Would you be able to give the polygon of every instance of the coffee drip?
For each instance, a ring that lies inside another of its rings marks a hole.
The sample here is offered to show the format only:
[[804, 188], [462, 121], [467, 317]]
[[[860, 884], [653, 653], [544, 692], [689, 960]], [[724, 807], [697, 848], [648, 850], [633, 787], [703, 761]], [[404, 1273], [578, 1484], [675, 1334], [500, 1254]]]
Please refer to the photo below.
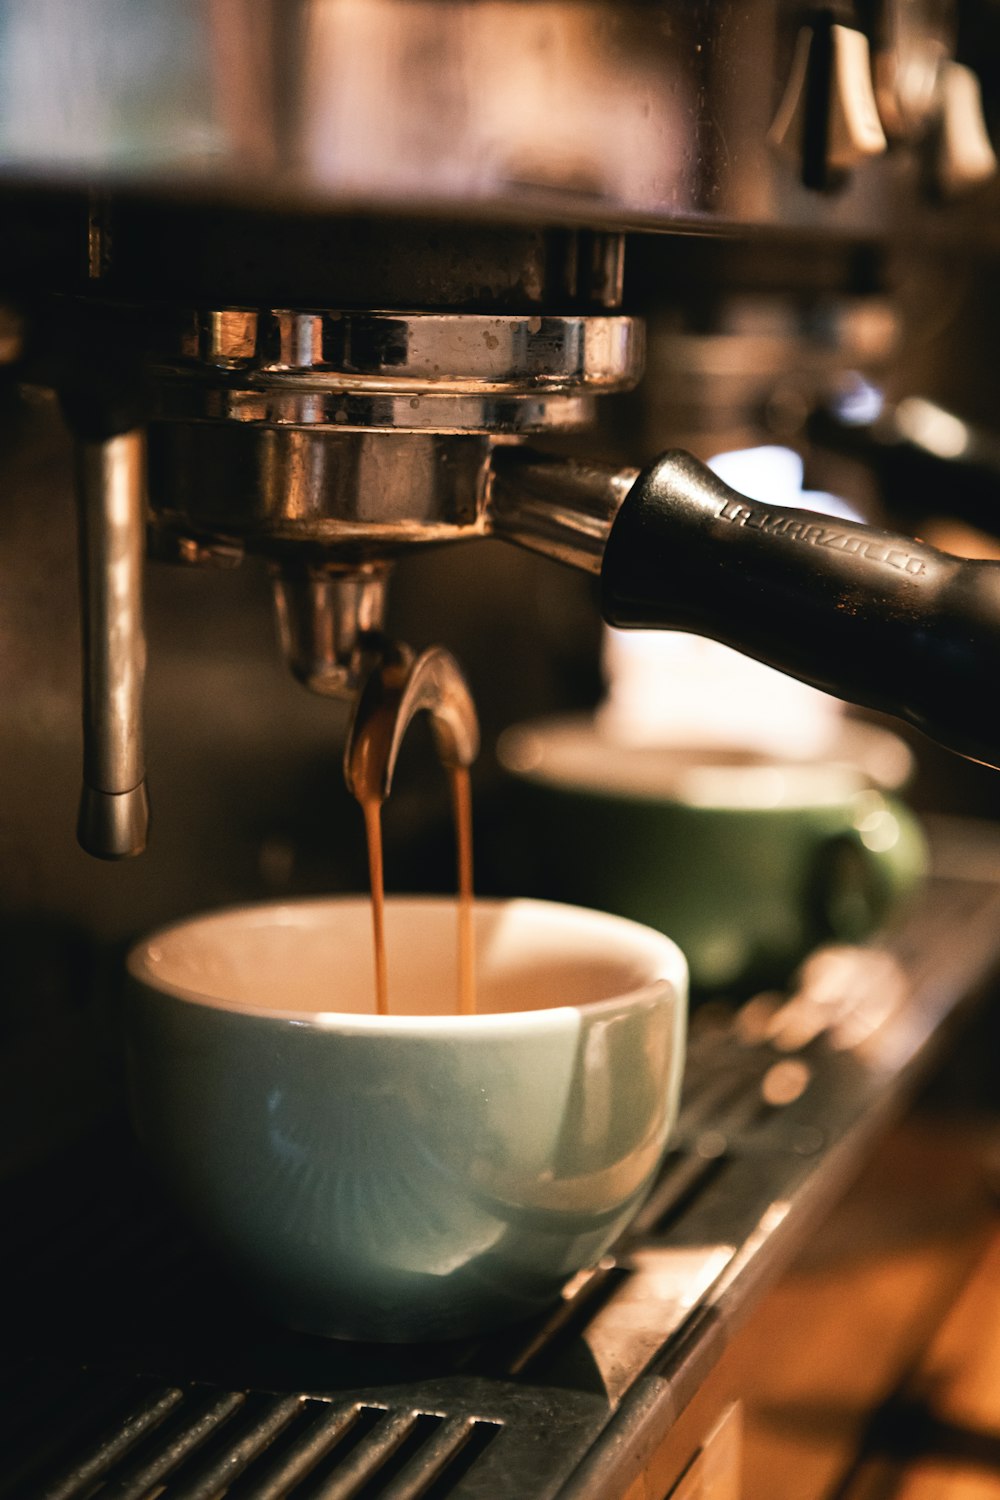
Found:
[[369, 880], [372, 908], [374, 976], [377, 1014], [388, 1014], [388, 970], [385, 939], [385, 912], [384, 865], [381, 814], [382, 804], [380, 800], [359, 798], [365, 826], [369, 872]]
[[458, 1006], [461, 1014], [474, 1014], [476, 1008], [475, 948], [473, 917], [473, 855], [471, 777], [468, 767], [458, 766], [448, 770], [455, 828], [458, 881], [458, 967], [459, 983]]
[[417, 656], [405, 645], [383, 644], [360, 694], [345, 753], [345, 777], [362, 810], [366, 834], [372, 905], [376, 1013], [389, 1014], [389, 992], [386, 942], [382, 807], [390, 792], [395, 763], [409, 723], [417, 712], [428, 712], [438, 756], [448, 775], [456, 834], [457, 892], [458, 1013], [471, 1014], [476, 1010], [473, 896], [472, 813], [470, 766], [479, 749], [478, 723], [471, 694], [456, 661], [444, 648], [432, 647]]

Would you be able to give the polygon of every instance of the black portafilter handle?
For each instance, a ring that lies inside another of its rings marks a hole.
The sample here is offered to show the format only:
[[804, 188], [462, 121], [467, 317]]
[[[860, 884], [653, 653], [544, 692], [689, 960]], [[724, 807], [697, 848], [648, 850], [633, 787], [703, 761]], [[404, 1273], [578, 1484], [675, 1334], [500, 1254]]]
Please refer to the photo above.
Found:
[[828, 693], [900, 717], [962, 756], [1000, 767], [1000, 563], [963, 560], [905, 536], [820, 514], [759, 503], [734, 492], [693, 456], [669, 451], [639, 476], [616, 514], [605, 549], [601, 571], [602, 607], [607, 622], [620, 627], [678, 629], [713, 638]]

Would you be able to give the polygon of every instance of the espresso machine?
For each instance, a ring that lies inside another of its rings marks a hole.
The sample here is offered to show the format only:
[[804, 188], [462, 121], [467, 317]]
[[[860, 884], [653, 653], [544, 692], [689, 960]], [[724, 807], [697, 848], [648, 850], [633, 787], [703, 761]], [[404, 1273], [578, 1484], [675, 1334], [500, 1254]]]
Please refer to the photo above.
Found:
[[[357, 881], [361, 835], [341, 776], [372, 713], [386, 714], [384, 795], [410, 718], [428, 712], [442, 757], [469, 763], [484, 742], [510, 717], [593, 700], [597, 622], [702, 632], [868, 709], [892, 713], [969, 760], [1000, 765], [1000, 718], [989, 685], [1000, 637], [1000, 562], [931, 547], [909, 528], [956, 509], [969, 371], [986, 366], [988, 277], [999, 242], [1000, 26], [988, 0], [887, 0], [816, 6], [795, 0], [164, 0], [140, 10], [117, 0], [0, 1], [0, 387], [8, 662], [0, 880], [10, 1039], [11, 1284], [31, 1281], [4, 1366], [13, 1456], [0, 1495], [737, 1496], [740, 1400], [726, 1362], [780, 1276], [999, 960], [1000, 867], [982, 830], [944, 848], [929, 903], [883, 942], [816, 955], [782, 996], [756, 997], [695, 1027], [681, 1137], [623, 1252], [573, 1284], [551, 1320], [449, 1349], [333, 1349], [261, 1326], [189, 1246], [122, 1144], [111, 1023], [121, 945], [149, 925], [203, 905]], [[800, 448], [817, 471], [859, 482], [879, 524], [845, 523], [743, 498], [701, 461], [765, 434]], [[413, 848], [434, 848], [433, 817], [402, 795]], [[978, 443], [976, 523], [988, 533], [989, 441]], [[878, 387], [882, 416], [853, 419], [849, 395]], [[78, 801], [78, 667], [82, 646], [83, 792]], [[906, 482], [891, 468], [909, 413]], [[272, 599], [287, 674], [269, 641]]]

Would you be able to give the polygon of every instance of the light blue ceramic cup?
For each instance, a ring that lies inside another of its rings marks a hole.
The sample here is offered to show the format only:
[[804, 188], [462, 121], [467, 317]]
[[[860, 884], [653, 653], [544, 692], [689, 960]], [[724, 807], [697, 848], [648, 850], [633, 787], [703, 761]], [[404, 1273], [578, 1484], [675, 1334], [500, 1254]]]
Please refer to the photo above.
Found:
[[386, 908], [391, 1015], [373, 1015], [371, 903], [350, 897], [239, 907], [194, 918], [151, 935], [130, 953], [129, 1054], [134, 1115], [141, 1139], [192, 1222], [278, 1320], [301, 1330], [336, 1337], [385, 1341], [443, 1339], [477, 1332], [529, 1314], [555, 1298], [568, 1277], [597, 1260], [624, 1228], [652, 1182], [676, 1114], [686, 1025], [686, 965], [672, 941], [625, 919], [533, 900], [476, 903], [478, 1014], [458, 1016], [455, 901], [393, 898]]

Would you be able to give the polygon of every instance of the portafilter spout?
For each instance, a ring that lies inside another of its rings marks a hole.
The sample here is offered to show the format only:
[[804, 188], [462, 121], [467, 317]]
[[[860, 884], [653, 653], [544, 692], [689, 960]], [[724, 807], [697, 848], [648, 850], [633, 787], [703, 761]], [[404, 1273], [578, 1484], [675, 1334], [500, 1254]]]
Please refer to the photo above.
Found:
[[272, 564], [274, 595], [281, 645], [288, 664], [297, 680], [314, 692], [324, 696], [351, 697], [357, 692], [364, 678], [367, 658], [373, 644], [381, 642], [384, 624], [389, 563], [366, 563], [355, 568], [287, 559]]
[[472, 695], [457, 661], [444, 647], [433, 646], [416, 655], [406, 646], [386, 643], [382, 656], [372, 668], [359, 695], [344, 754], [344, 774], [348, 788], [360, 802], [383, 802], [389, 795], [398, 755], [410, 723], [419, 712], [428, 712], [440, 762], [449, 770], [470, 766], [478, 754], [480, 739], [478, 720]]

